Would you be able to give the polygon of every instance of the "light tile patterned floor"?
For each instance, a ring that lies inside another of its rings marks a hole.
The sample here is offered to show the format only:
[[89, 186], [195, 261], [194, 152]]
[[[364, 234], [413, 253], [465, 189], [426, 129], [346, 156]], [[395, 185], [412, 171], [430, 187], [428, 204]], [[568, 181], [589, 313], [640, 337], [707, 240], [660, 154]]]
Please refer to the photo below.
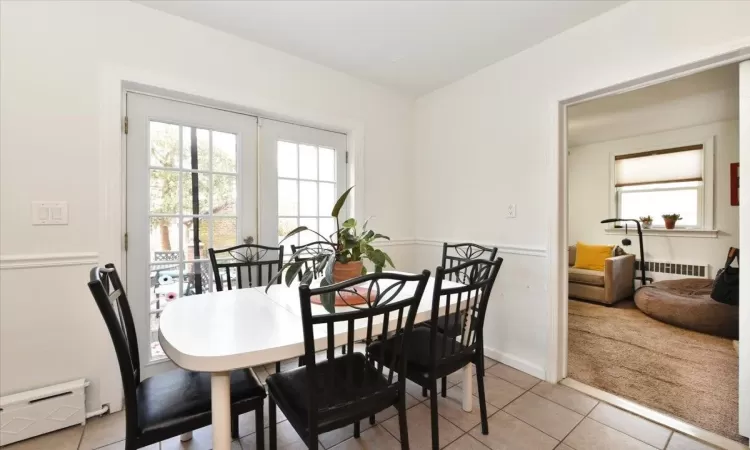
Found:
[[[593, 399], [565, 386], [549, 384], [508, 366], [488, 359], [485, 379], [490, 435], [481, 435], [478, 401], [475, 397], [475, 411], [466, 414], [461, 407], [462, 388], [460, 372], [449, 378], [447, 398], [439, 397], [439, 431], [441, 447], [448, 450], [555, 449], [568, 450], [611, 449], [641, 449], [700, 450], [713, 448], [662, 426]], [[8, 446], [2, 450], [123, 450], [125, 418], [122, 412], [87, 421], [85, 428], [74, 427]], [[320, 449], [350, 450], [363, 449], [396, 450], [400, 448], [396, 410], [391, 408], [377, 415], [376, 425], [372, 427], [366, 419], [361, 422], [361, 438], [353, 439], [351, 426], [326, 433], [320, 437]], [[421, 387], [408, 382], [407, 418], [409, 427], [410, 447], [415, 450], [430, 449], [431, 443], [429, 400], [421, 396]], [[193, 440], [183, 443], [176, 437], [147, 448], [147, 450], [211, 450], [211, 426], [194, 431]], [[253, 412], [240, 417], [240, 439], [234, 442], [231, 450], [256, 450]], [[278, 413], [278, 448], [285, 450], [304, 449], [304, 445], [284, 417]], [[255, 371], [264, 379], [274, 368], [270, 365]], [[295, 360], [284, 362], [283, 371], [297, 366]], [[264, 433], [268, 433], [267, 413]]]

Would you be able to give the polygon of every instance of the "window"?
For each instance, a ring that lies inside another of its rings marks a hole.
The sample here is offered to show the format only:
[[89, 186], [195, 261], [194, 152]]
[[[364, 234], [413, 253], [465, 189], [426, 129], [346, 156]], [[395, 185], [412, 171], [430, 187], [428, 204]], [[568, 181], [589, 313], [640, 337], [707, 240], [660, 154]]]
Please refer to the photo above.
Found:
[[709, 209], [704, 206], [707, 193], [712, 195], [712, 189], [705, 189], [713, 181], [703, 173], [709, 174], [706, 162], [711, 156], [711, 152], [706, 152], [703, 144], [629, 154], [615, 155], [614, 160], [614, 186], [616, 193], [616, 212], [618, 217], [637, 219], [648, 215], [653, 218], [653, 228], [665, 228], [661, 215], [676, 213], [681, 215], [682, 219], [677, 224], [677, 228], [690, 229], [703, 229], [713, 227]]

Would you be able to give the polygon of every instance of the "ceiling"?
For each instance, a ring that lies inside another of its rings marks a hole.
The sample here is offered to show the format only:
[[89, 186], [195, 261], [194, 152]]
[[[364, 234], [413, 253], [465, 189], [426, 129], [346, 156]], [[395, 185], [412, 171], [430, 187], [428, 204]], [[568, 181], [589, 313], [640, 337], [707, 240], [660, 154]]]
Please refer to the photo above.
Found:
[[572, 148], [588, 144], [689, 127], [721, 121], [738, 119], [739, 113], [739, 72], [738, 63], [724, 66], [617, 95], [608, 96], [572, 106], [567, 110], [568, 122], [568, 146]]
[[412, 95], [421, 95], [448, 84], [491, 64], [521, 51], [619, 5], [625, 1], [321, 1], [159, 1], [135, 0], [142, 4], [282, 51]]

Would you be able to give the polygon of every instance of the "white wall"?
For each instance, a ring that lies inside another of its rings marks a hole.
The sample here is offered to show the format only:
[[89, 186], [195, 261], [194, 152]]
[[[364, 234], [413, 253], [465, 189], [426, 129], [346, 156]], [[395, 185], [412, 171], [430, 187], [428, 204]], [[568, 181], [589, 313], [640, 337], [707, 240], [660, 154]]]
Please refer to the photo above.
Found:
[[[470, 240], [547, 250], [540, 256], [501, 253], [506, 259], [488, 314], [487, 346], [495, 348], [502, 357], [553, 374], [555, 369], [547, 366], [548, 357], [557, 353], [548, 339], [554, 316], [551, 299], [558, 294], [550, 266], [558, 250], [550, 248], [560, 192], [557, 169], [559, 125], [558, 104], [562, 100], [696, 61], [750, 44], [750, 2], [631, 2], [417, 100], [415, 161], [419, 167], [415, 183], [414, 222], [419, 240]], [[517, 204], [517, 219], [505, 219], [506, 205]], [[425, 254], [424, 266], [435, 266], [434, 255]]]
[[[98, 220], [119, 204], [100, 204], [100, 190], [110, 188], [105, 174], [100, 179], [100, 156], [118, 152], [119, 135], [117, 117], [110, 119], [106, 114], [112, 96], [119, 100], [118, 92], [105, 91], [112, 74], [126, 74], [136, 82], [144, 82], [257, 110], [324, 124], [355, 127], [360, 133], [365, 153], [365, 214], [375, 216], [371, 226], [397, 240], [413, 237], [411, 184], [413, 100], [332, 70], [131, 2], [2, 2], [0, 6], [1, 102], [0, 107], [0, 176], [2, 180], [0, 242], [3, 265], [0, 276], [0, 395], [83, 376], [95, 382], [88, 391], [89, 409], [106, 402], [116, 407], [120, 402], [119, 374], [108, 335], [86, 286], [90, 261], [81, 260], [79, 253], [112, 254], [100, 247], [117, 247]], [[31, 227], [30, 208], [32, 200], [63, 200], [69, 202], [69, 226]], [[46, 254], [42, 264], [49, 264], [50, 258], [63, 262], [61, 267], [9, 269], [27, 256]], [[398, 245], [388, 250], [398, 265], [411, 267], [410, 252]]]
[[[739, 141], [738, 120], [727, 121], [603, 142], [569, 149], [568, 165], [569, 171], [569, 241], [572, 245], [579, 241], [589, 243], [619, 245], [624, 236], [605, 233], [606, 226], [599, 222], [611, 216], [610, 207], [610, 166], [613, 153], [651, 149], [667, 148], [678, 142], [689, 142], [702, 143], [714, 135], [714, 229], [721, 231], [718, 237], [688, 237], [644, 236], [644, 249], [647, 260], [694, 264], [711, 264], [709, 276], [713, 276], [717, 268], [723, 265], [729, 246], [739, 247], [739, 207], [730, 205], [729, 163], [739, 162]], [[633, 233], [630, 237], [634, 244], [625, 251], [638, 255], [637, 234]], [[661, 217], [654, 217], [655, 222], [661, 221]], [[678, 110], [671, 114], [679, 114]]]

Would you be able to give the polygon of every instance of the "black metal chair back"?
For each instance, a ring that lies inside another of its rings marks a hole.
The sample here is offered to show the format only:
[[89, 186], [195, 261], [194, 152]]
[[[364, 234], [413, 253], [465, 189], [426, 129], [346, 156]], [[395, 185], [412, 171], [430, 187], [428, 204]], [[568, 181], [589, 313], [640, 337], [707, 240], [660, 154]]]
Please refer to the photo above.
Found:
[[[370, 415], [374, 406], [383, 403], [384, 399], [396, 399], [405, 394], [405, 377], [401, 376], [394, 382], [394, 372], [405, 373], [406, 358], [399, 358], [412, 330], [419, 303], [430, 275], [425, 269], [420, 276], [392, 273], [375, 273], [329, 286], [314, 289], [302, 284], [299, 289], [305, 350], [304, 358], [309, 396], [309, 430], [317, 434], [317, 423], [341, 416], [341, 423], [328, 428], [345, 425]], [[384, 351], [377, 358], [352, 351], [335, 359], [334, 349], [343, 342], [334, 339], [335, 333], [345, 327], [347, 348], [354, 349], [354, 341], [361, 340], [362, 336], [355, 337], [355, 322], [366, 324], [365, 343], [370, 344], [375, 339], [384, 341], [390, 336], [402, 336], [394, 352], [386, 358]], [[366, 304], [352, 306], [349, 311], [312, 315], [311, 298], [326, 295], [346, 299], [348, 295], [366, 299]], [[344, 360], [346, 382], [342, 383], [340, 377], [328, 377], [317, 373], [316, 360], [316, 341], [323, 333], [327, 335], [327, 361]], [[372, 390], [372, 379], [375, 373], [385, 379], [378, 389]]]
[[[263, 286], [269, 284], [280, 271], [283, 265], [283, 246], [274, 247], [252, 244], [243, 244], [229, 248], [217, 250], [210, 248], [209, 254], [214, 274], [215, 283], [217, 291], [230, 290], [237, 288], [243, 288]], [[276, 281], [280, 283], [281, 277]]]
[[[443, 246], [441, 265], [444, 269], [451, 269], [468, 261], [479, 259], [485, 259], [491, 261], [495, 259], [498, 250], [497, 247], [487, 247], [472, 243], [462, 243], [452, 244], [444, 243]], [[445, 275], [449, 277], [449, 281], [453, 281], [453, 278], [461, 272], [452, 272]]]
[[88, 285], [107, 327], [115, 349], [123, 385], [127, 418], [126, 423], [128, 429], [128, 435], [135, 435], [137, 431], [137, 413], [136, 390], [140, 382], [140, 365], [137, 338], [133, 318], [125, 290], [114, 265], [110, 263], [103, 268], [97, 267], [92, 268]]
[[335, 246], [329, 242], [323, 241], [317, 241], [299, 246], [291, 245], [292, 256], [294, 255], [295, 262], [302, 262], [305, 269], [298, 273], [298, 279], [301, 281], [303, 274], [311, 270], [317, 273], [323, 268], [318, 266], [324, 263], [321, 260], [321, 255], [329, 254], [335, 252]]
[[[483, 349], [483, 326], [489, 298], [503, 259], [499, 257], [493, 261], [481, 259], [468, 261], [448, 269], [437, 267], [433, 297], [432, 322], [435, 323], [438, 319], [441, 309], [444, 315], [455, 314], [457, 319], [455, 339], [448, 333], [439, 333], [438, 327], [431, 327], [430, 340], [430, 360], [433, 368], [440, 365], [450, 365], [462, 366], [467, 357], [471, 357], [478, 348]], [[463, 285], [458, 287], [443, 287], [444, 280], [452, 280]]]

